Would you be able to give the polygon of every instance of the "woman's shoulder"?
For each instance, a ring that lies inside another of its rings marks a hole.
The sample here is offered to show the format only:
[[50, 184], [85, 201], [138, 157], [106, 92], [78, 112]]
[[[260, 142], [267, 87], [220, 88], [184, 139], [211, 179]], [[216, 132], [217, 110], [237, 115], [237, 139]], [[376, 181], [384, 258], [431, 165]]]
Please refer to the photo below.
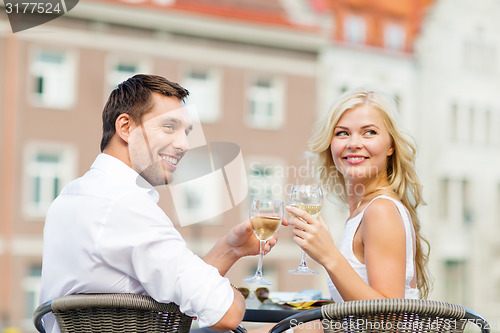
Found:
[[385, 196], [380, 196], [374, 199], [369, 203], [365, 209], [363, 216], [363, 220], [367, 225], [371, 225], [377, 228], [391, 228], [397, 225], [402, 225], [403, 220], [397, 204], [402, 204], [397, 198], [384, 195]]
[[368, 209], [373, 206], [378, 207], [396, 207], [396, 208], [400, 205], [404, 206], [400, 199], [394, 194], [382, 194], [377, 196], [370, 200], [365, 209]]

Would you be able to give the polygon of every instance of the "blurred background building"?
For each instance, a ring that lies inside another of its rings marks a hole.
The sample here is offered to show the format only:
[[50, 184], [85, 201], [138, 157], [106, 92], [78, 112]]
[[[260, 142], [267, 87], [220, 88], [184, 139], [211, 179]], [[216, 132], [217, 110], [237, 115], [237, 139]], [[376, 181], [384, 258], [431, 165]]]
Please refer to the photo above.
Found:
[[[196, 105], [208, 142], [223, 141], [239, 144], [244, 156], [250, 189], [248, 200], [228, 212], [210, 220], [179, 229], [193, 250], [202, 256], [226, 230], [247, 217], [250, 198], [255, 195], [284, 199], [287, 185], [302, 182], [307, 175], [307, 142], [315, 123], [342, 92], [364, 84], [381, 89], [395, 97], [404, 127], [412, 133], [419, 145], [418, 166], [428, 205], [420, 210], [423, 232], [431, 243], [431, 269], [435, 286], [429, 298], [460, 303], [485, 316], [493, 324], [500, 322], [500, 148], [500, 139], [495, 130], [500, 124], [500, 105], [496, 93], [500, 88], [499, 24], [500, 2], [494, 0], [84, 0], [64, 16], [39, 27], [13, 34], [3, 8], [0, 12], [0, 101], [0, 328], [17, 327], [23, 332], [32, 332], [31, 315], [38, 301], [44, 216], [49, 205], [65, 184], [86, 172], [99, 152], [102, 108], [112, 88], [135, 73], [154, 73], [181, 83], [192, 92], [188, 102]], [[274, 283], [270, 290], [291, 291], [320, 288], [327, 296], [324, 272], [316, 276], [294, 276], [286, 272], [299, 264], [300, 250], [285, 227], [281, 229], [279, 243], [264, 260], [264, 275]], [[339, 239], [347, 213], [334, 199], [326, 203], [323, 212], [335, 238]], [[257, 257], [240, 260], [227, 275], [235, 285], [244, 286], [242, 279], [254, 273]], [[168, 188], [163, 188], [161, 204], [174, 223], [178, 224]], [[185, 194], [187, 206], [194, 212], [204, 210], [195, 190]], [[320, 269], [311, 259], [310, 267]]]

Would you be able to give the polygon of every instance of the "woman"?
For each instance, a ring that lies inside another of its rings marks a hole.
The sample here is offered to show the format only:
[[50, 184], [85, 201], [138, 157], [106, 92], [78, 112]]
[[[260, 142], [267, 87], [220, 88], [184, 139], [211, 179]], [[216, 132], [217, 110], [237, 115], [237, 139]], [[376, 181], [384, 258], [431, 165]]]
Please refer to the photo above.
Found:
[[301, 218], [294, 218], [289, 221], [294, 228], [294, 240], [307, 254], [324, 267], [330, 278], [329, 287], [332, 297], [336, 302], [352, 300], [390, 298], [425, 298], [429, 291], [429, 281], [425, 268], [429, 252], [424, 250], [422, 245], [429, 245], [420, 233], [420, 223], [416, 211], [418, 206], [423, 203], [420, 184], [415, 169], [415, 159], [416, 149], [412, 139], [400, 128], [396, 120], [394, 103], [382, 93], [374, 90], [360, 89], [345, 93], [333, 106], [309, 142], [310, 149], [320, 157], [320, 178], [326, 190], [339, 196], [348, 207], [350, 215], [346, 224], [340, 247], [336, 247], [323, 217], [317, 219], [297, 208], [287, 207], [288, 211]]

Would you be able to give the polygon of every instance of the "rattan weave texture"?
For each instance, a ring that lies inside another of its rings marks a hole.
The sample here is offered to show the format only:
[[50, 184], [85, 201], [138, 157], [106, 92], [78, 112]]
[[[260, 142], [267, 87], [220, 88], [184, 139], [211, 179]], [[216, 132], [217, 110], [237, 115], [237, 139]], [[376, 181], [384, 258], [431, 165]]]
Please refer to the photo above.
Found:
[[465, 308], [461, 306], [439, 301], [406, 300], [402, 299], [385, 300], [365, 300], [332, 304], [322, 307], [321, 312], [324, 319], [321, 324], [325, 332], [334, 333], [338, 332], [347, 333], [398, 332], [410, 333], [414, 332], [425, 333], [437, 332], [462, 333], [467, 322], [463, 319], [466, 312]]
[[52, 310], [58, 321], [62, 333], [73, 333], [94, 332], [98, 333], [119, 332], [144, 333], [176, 332], [183, 333], [189, 332], [193, 318], [182, 313], [175, 303], [160, 303], [148, 296], [132, 294], [80, 294], [78, 295], [70, 295], [54, 299], [51, 306]]

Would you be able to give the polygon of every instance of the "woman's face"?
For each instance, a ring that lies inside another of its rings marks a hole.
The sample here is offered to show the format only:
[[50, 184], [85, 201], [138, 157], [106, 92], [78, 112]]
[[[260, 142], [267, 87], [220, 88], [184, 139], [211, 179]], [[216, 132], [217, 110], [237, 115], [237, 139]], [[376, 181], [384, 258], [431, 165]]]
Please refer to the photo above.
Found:
[[368, 104], [364, 104], [353, 109], [347, 111], [342, 115], [334, 129], [333, 138], [331, 144], [331, 152], [335, 166], [344, 177], [345, 181], [353, 182], [368, 181], [381, 174], [386, 175], [388, 157], [392, 155], [394, 150], [389, 132], [385, 126], [381, 115], [374, 107]]

